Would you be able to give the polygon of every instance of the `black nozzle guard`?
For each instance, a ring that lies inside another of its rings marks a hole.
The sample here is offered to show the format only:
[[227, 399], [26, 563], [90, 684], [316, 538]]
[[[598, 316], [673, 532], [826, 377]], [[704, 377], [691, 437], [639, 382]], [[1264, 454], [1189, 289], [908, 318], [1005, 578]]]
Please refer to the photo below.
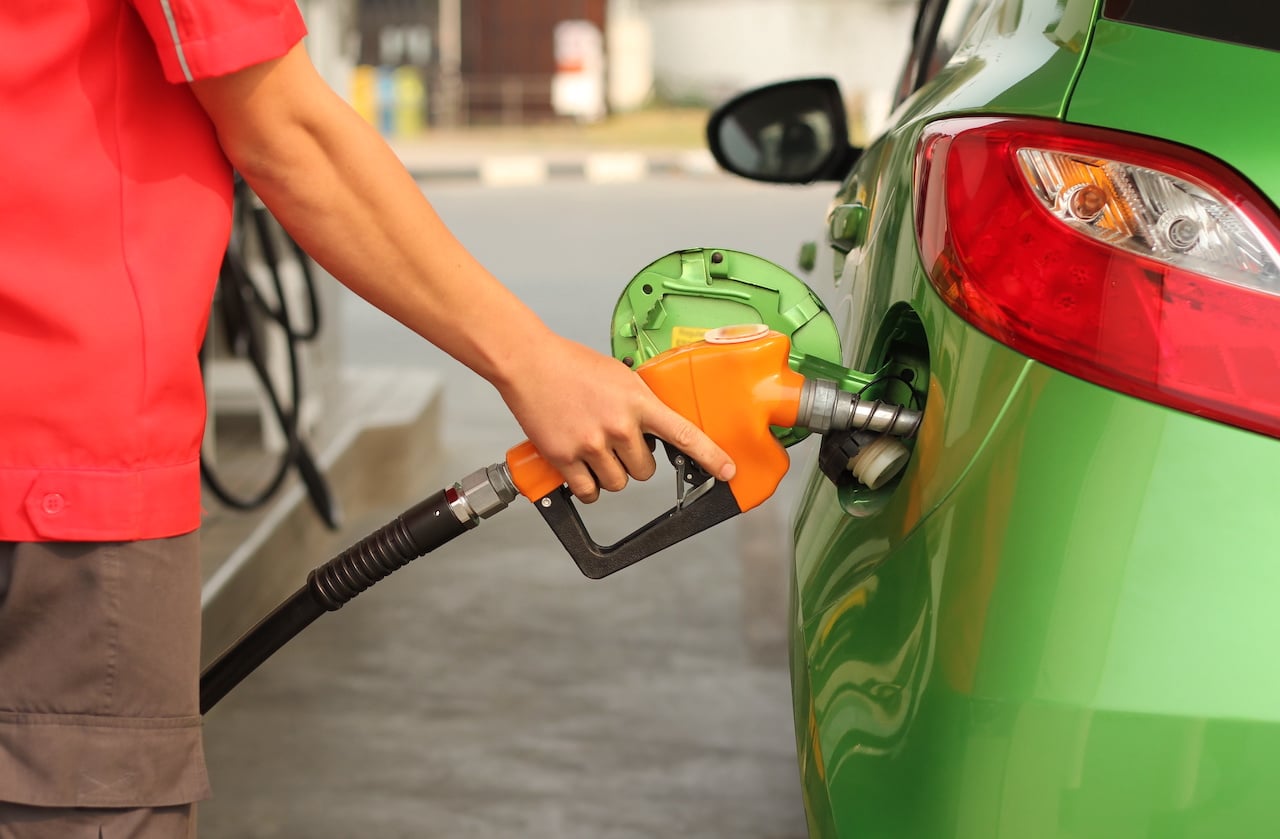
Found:
[[535, 505], [552, 530], [585, 576], [591, 579], [600, 579], [739, 514], [741, 511], [728, 483], [717, 480], [709, 490], [687, 505], [672, 508], [611, 546], [601, 546], [591, 538], [573, 502], [573, 497], [567, 488], [562, 486], [542, 499]]
[[825, 434], [819, 451], [818, 462], [819, 470], [834, 484], [839, 485], [849, 473], [849, 463], [858, 454], [862, 447], [860, 436], [865, 432], [841, 431]]

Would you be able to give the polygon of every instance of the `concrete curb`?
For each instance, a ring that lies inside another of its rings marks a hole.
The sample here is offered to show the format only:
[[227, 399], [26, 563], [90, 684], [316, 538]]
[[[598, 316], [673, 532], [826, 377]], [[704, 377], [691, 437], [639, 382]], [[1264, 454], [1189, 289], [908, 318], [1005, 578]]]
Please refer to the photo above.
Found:
[[[426, 493], [431, 466], [439, 460], [440, 405], [444, 383], [434, 371], [371, 367], [343, 368], [343, 392], [360, 395], [354, 412], [317, 452], [318, 465], [326, 473], [347, 523], [358, 520], [372, 510]], [[294, 481], [265, 509], [243, 516], [253, 529], [212, 569], [202, 585], [202, 662], [207, 664], [273, 608], [300, 587], [310, 570], [330, 558], [331, 543], [338, 535], [326, 528], [310, 507], [303, 488]]]
[[661, 151], [557, 151], [538, 153], [495, 151], [478, 155], [456, 151], [435, 151], [428, 149], [401, 148], [396, 151], [412, 175], [419, 181], [467, 182], [496, 187], [525, 186], [537, 185], [556, 180], [580, 180], [592, 183], [630, 183], [658, 177], [716, 177], [722, 174], [709, 152], [701, 150]]

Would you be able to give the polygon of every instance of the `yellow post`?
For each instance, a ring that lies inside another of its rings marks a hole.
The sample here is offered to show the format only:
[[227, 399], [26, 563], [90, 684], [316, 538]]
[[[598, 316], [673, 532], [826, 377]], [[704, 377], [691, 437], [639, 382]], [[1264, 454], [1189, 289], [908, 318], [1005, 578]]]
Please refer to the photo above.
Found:
[[358, 65], [352, 72], [350, 87], [350, 101], [353, 109], [372, 125], [378, 126], [377, 112], [376, 73], [375, 67], [367, 65]]
[[418, 68], [410, 65], [397, 67], [393, 72], [394, 107], [393, 130], [395, 136], [402, 139], [415, 137], [422, 133], [426, 100], [426, 91]]

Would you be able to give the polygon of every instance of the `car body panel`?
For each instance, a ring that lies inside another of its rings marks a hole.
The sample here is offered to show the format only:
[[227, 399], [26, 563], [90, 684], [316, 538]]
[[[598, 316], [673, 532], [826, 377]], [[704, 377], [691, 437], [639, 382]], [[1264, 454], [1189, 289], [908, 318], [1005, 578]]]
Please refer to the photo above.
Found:
[[1066, 105], [1066, 99], [1086, 51], [1090, 25], [1096, 12], [1096, 0], [1063, 0], [1057, 5], [1010, 0], [993, 0], [987, 4], [966, 34], [954, 55], [932, 83], [902, 104], [889, 121], [893, 124], [903, 125], [921, 116], [959, 110], [971, 113], [992, 107], [1005, 114], [1060, 116]]
[[1090, 52], [1066, 115], [1070, 122], [1105, 126], [1163, 138], [1206, 151], [1238, 170], [1275, 203], [1280, 199], [1280, 155], [1276, 154], [1280, 131], [1280, 110], [1274, 106], [1274, 91], [1280, 90], [1280, 53], [1103, 20], [1098, 23]]
[[[904, 102], [895, 118], [900, 124], [867, 148], [832, 200], [830, 219], [839, 207], [858, 205], [866, 208], [865, 232], [848, 252], [824, 246], [810, 285], [828, 304], [842, 335], [847, 367], [876, 371], [884, 366], [897, 311], [906, 303], [931, 337], [925, 429], [940, 443], [919, 451], [902, 482], [910, 488], [911, 503], [898, 524], [903, 533], [944, 499], [978, 451], [1028, 361], [980, 335], [953, 315], [931, 288], [921, 265], [912, 221], [914, 160], [919, 132], [931, 118], [959, 109], [982, 110], [1000, 102], [1002, 111], [1059, 117], [1082, 60], [1084, 35], [1094, 11], [1094, 0], [1072, 0], [1049, 10], [1017, 0], [993, 0], [969, 31], [969, 38], [931, 85]], [[826, 556], [821, 552], [797, 551], [797, 577], [806, 611], [821, 612], [842, 576], [836, 569], [806, 566], [806, 557]], [[875, 509], [892, 490], [845, 493], [840, 508], [861, 513]], [[1024, 79], [1010, 93], [1009, 77]], [[863, 559], [861, 554], [849, 560], [856, 567]], [[863, 551], [874, 550], [871, 540]]]
[[[1061, 117], [1084, 56], [1086, 35], [1094, 10], [1095, 0], [1067, 0], [1057, 8], [1011, 0], [993, 0], [976, 22], [956, 53], [931, 84], [903, 102], [890, 120], [895, 127], [867, 148], [833, 200], [831, 210], [858, 203], [868, 209], [860, 244], [847, 253], [819, 247], [820, 258], [813, 272], [815, 290], [844, 318], [847, 357], [857, 369], [875, 369], [867, 360], [878, 334], [855, 328], [854, 321], [879, 323], [892, 301], [906, 298], [901, 284], [884, 282], [895, 274], [877, 263], [856, 271], [868, 242], [898, 241], [902, 233], [911, 233], [911, 248], [915, 249], [913, 232], [899, 228], [912, 201], [911, 182], [891, 175], [911, 171], [919, 132], [925, 121], [954, 112], [994, 112], [1015, 115]], [[837, 288], [848, 273], [852, 290]], [[917, 284], [921, 277], [910, 277], [907, 282]], [[832, 287], [825, 285], [828, 276], [835, 280]]]
[[[1280, 54], [1102, 21], [1089, 41], [1093, 2], [1039, 3], [994, 0], [946, 69], [895, 112], [891, 128], [868, 147], [833, 199], [829, 219], [852, 204], [865, 208], [861, 229], [838, 250], [821, 246], [811, 284], [837, 318], [849, 367], [877, 370], [897, 352], [904, 323], [915, 323], [925, 360], [925, 417], [907, 470], [882, 491], [835, 486], [813, 468], [796, 514], [792, 609], [792, 669], [799, 757], [811, 837], [1237, 837], [1274, 835], [1280, 812], [1280, 670], [1269, 663], [1270, 641], [1280, 637], [1280, 612], [1270, 602], [1280, 583], [1280, 516], [1274, 514], [1280, 445], [1270, 438], [1121, 395], [1033, 362], [964, 324], [935, 294], [921, 265], [913, 225], [913, 160], [923, 124], [955, 112], [1060, 117], [1158, 136], [1209, 149], [1272, 195], [1280, 195], [1280, 160], [1274, 153], [1274, 111], [1255, 121], [1244, 90], [1223, 101], [1221, 120], [1178, 106], [1178, 92], [1209, 102], [1226, 79], [1271, 91]], [[1152, 78], [1169, 82], [1155, 95]]]
[[846, 516], [835, 492], [818, 478], [809, 485], [801, 510], [796, 556], [846, 557], [851, 569], [822, 576], [839, 596], [819, 614], [794, 613], [798, 723], [802, 758], [811, 761], [808, 799], [823, 798], [833, 822], [814, 836], [1111, 836], [1115, 824], [1132, 823], [1138, 836], [1160, 824], [1190, 823], [1197, 809], [1224, 836], [1268, 836], [1276, 813], [1268, 799], [1280, 773], [1280, 673], [1246, 639], [1280, 638], [1280, 617], [1271, 598], [1280, 583], [1280, 565], [1259, 557], [1258, 546], [1280, 543], [1280, 520], [1259, 518], [1263, 504], [1242, 503], [1242, 490], [1268, 487], [1280, 469], [1280, 446], [1260, 445], [1256, 435], [1124, 397], [1093, 394], [1099, 388], [1034, 363], [1020, 381], [988, 444], [943, 506], [906, 535], [886, 533], [910, 493], [900, 491], [880, 516], [865, 520]]

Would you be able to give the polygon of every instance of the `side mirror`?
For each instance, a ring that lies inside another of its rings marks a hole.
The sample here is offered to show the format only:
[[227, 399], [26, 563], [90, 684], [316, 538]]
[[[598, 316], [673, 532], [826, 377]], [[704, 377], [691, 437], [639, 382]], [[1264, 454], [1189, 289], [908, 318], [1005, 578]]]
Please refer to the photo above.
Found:
[[718, 164], [727, 171], [754, 180], [777, 183], [807, 184], [819, 180], [843, 180], [861, 151], [848, 142], [847, 118], [837, 82], [828, 77], [788, 81], [754, 89], [737, 96], [714, 111], [707, 125], [708, 145]]

